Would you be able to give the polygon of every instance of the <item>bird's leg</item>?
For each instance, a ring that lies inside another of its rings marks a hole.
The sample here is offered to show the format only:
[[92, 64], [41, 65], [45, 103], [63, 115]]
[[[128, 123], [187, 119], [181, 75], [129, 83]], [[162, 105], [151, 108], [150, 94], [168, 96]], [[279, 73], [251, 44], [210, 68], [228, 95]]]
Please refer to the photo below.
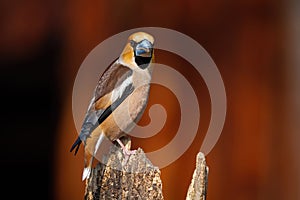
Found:
[[121, 141], [120, 139], [117, 139], [118, 144], [121, 146], [123, 153], [125, 157], [125, 158], [124, 162], [127, 163], [129, 156], [135, 154], [136, 152], [136, 150], [133, 150], [127, 149]]

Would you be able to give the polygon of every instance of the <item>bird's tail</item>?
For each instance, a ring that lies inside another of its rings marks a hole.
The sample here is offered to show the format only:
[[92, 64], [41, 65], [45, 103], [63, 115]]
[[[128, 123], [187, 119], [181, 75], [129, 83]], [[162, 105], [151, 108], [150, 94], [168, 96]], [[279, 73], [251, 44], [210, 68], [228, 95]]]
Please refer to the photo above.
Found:
[[84, 154], [86, 154], [85, 157], [85, 166], [83, 170], [82, 179], [83, 182], [86, 179], [88, 179], [91, 173], [92, 167], [92, 165], [94, 157], [87, 152]]
[[[91, 168], [93, 160], [93, 156], [92, 156], [85, 151], [85, 167], [83, 171], [82, 177], [82, 181], [83, 181], [87, 178], [88, 178], [91, 172]], [[78, 137], [70, 149], [70, 153], [71, 152], [75, 149], [74, 155], [76, 155], [80, 146], [82, 142], [80, 138], [81, 137]]]
[[[92, 156], [88, 149], [85, 149], [85, 165], [82, 176], [82, 180], [88, 179], [91, 173], [93, 163], [95, 155], [99, 156], [100, 155], [96, 153], [98, 152], [101, 145], [105, 144], [105, 141], [107, 141], [107, 139], [105, 140], [106, 135], [105, 137], [104, 133], [101, 133], [99, 136], [95, 145], [92, 152], [93, 152]], [[111, 144], [110, 141], [109, 143]], [[99, 159], [98, 156], [97, 158]]]

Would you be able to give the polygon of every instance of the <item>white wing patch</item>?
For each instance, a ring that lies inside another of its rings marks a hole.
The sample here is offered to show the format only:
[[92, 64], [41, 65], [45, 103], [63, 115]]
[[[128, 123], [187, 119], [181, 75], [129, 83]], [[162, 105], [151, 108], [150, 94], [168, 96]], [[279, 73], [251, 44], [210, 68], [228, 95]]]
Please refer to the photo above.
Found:
[[130, 86], [128, 85], [132, 84], [132, 75], [128, 77], [123, 81], [123, 83], [113, 90], [112, 95], [112, 102], [114, 102], [123, 95], [124, 92], [127, 86]]

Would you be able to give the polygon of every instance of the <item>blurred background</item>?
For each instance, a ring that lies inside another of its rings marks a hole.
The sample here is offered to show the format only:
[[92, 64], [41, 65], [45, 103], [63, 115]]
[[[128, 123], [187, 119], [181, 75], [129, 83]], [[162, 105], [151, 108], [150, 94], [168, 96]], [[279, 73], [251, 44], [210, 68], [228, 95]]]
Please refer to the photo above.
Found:
[[[125, 1], [113, 0], [109, 1], [83, 0], [71, 1], [11, 0], [1, 0], [0, 5], [0, 63], [1, 113], [0, 166], [3, 186], [1, 188], [2, 195], [9, 195], [10, 199], [28, 198], [35, 199], [83, 199], [84, 184], [81, 180], [83, 164], [83, 150], [75, 157], [68, 150], [77, 136], [72, 116], [71, 101], [73, 83], [78, 69], [89, 52], [102, 41], [115, 34], [128, 29], [146, 26], [164, 27], [179, 31], [190, 36], [203, 46], [215, 61], [223, 78], [227, 94], [227, 116], [223, 132], [216, 146], [206, 157], [210, 169], [208, 191], [208, 199], [289, 199], [300, 199], [300, 161], [298, 153], [300, 149], [300, 125], [299, 121], [300, 103], [300, 2], [295, 0], [279, 1], [264, 0], [228, 1], [213, 1], [209, 2], [188, 0], [158, 1]], [[184, 59], [164, 51], [157, 51], [157, 62], [169, 65], [177, 69], [188, 77], [200, 101], [201, 117], [198, 133], [192, 145], [180, 159], [162, 170], [163, 192], [166, 199], [184, 199], [194, 170], [195, 158], [208, 127], [210, 116], [210, 101], [206, 86], [201, 77], [190, 77], [192, 70]], [[144, 139], [133, 138], [133, 148], [142, 147], [146, 152], [160, 148], [171, 140], [178, 127], [178, 102], [172, 93], [165, 88], [154, 86], [151, 90], [151, 98], [149, 104], [160, 103], [165, 107], [168, 113], [167, 123], [160, 133], [152, 138]], [[146, 124], [148, 119], [146, 114], [140, 122]]]

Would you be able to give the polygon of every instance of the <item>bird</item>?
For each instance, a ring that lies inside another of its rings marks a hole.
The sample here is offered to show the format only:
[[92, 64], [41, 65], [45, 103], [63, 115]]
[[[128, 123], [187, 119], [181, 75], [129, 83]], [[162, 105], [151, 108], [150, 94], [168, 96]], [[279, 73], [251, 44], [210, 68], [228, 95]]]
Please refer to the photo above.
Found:
[[89, 178], [95, 155], [106, 137], [112, 142], [116, 141], [121, 147], [126, 158], [136, 152], [126, 148], [120, 139], [128, 133], [140, 119], [144, 112], [148, 102], [150, 88], [153, 68], [152, 64], [154, 60], [154, 37], [146, 32], [135, 32], [129, 36], [126, 44], [120, 55], [103, 73], [100, 77], [95, 89], [84, 119], [79, 136], [75, 141], [70, 150], [71, 153], [75, 148], [75, 156], [83, 142], [84, 150], [84, 168], [82, 176], [82, 180]]

